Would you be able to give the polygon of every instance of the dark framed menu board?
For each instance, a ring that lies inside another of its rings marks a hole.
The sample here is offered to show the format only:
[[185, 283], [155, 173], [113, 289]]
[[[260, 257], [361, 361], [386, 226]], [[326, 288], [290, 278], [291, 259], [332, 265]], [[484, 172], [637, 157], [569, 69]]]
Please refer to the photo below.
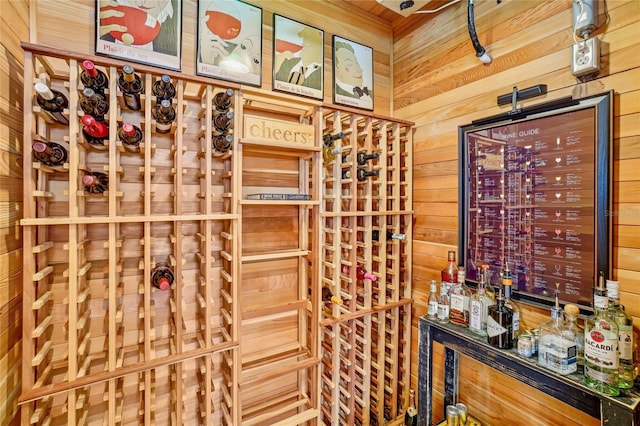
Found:
[[460, 156], [460, 256], [464, 261], [467, 281], [476, 282], [481, 265], [488, 265], [492, 284], [500, 283], [500, 275], [506, 262], [512, 272], [514, 297], [527, 302], [549, 304], [553, 299], [557, 282], [561, 301], [575, 303], [585, 310], [591, 310], [592, 291], [600, 270], [608, 279], [611, 251], [610, 218], [611, 214], [612, 108], [613, 96], [611, 92], [578, 99], [566, 98], [480, 120], [459, 128]]

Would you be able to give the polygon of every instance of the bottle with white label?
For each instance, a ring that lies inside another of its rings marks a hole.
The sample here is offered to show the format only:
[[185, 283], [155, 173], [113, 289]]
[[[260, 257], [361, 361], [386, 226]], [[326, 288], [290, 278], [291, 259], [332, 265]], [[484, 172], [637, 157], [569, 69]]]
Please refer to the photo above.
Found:
[[487, 325], [488, 309], [492, 304], [491, 298], [486, 295], [486, 280], [488, 265], [483, 265], [487, 267], [482, 269], [479, 272], [479, 279], [477, 288], [475, 293], [470, 300], [469, 319], [469, 330], [474, 333], [481, 336], [487, 336]]
[[617, 323], [608, 314], [608, 302], [607, 292], [604, 286], [604, 276], [601, 271], [598, 284], [594, 291], [593, 305], [595, 313], [585, 320], [585, 367], [584, 380], [586, 385], [600, 393], [612, 396], [617, 396], [621, 393], [618, 384], [619, 366], [618, 343], [618, 335], [619, 329]]
[[500, 349], [511, 349], [513, 346], [513, 333], [512, 329], [513, 325], [512, 320], [513, 312], [505, 304], [501, 289], [496, 298], [496, 304], [490, 306], [488, 311], [487, 326], [487, 339], [489, 344]]
[[471, 292], [465, 283], [465, 274], [464, 267], [459, 267], [457, 274], [457, 284], [451, 287], [449, 291], [450, 305], [450, 321], [455, 324], [464, 327], [469, 327], [469, 304], [471, 296]]
[[428, 318], [434, 320], [437, 318], [438, 308], [438, 301], [437, 284], [436, 280], [431, 280], [430, 287], [430, 292], [428, 298], [427, 310], [427, 314]]
[[448, 295], [447, 288], [444, 283], [441, 283], [440, 291], [440, 295], [438, 299], [437, 316], [437, 321], [440, 323], [449, 323], [449, 299]]
[[563, 312], [559, 305], [559, 283], [556, 283], [555, 304], [551, 312], [551, 321], [540, 325], [539, 330], [538, 364], [542, 366], [562, 375], [573, 373], [577, 371], [577, 349], [574, 329], [566, 324], [563, 318]]
[[619, 302], [619, 282], [612, 280], [606, 280], [606, 286], [609, 303], [608, 308], [609, 316], [616, 321], [619, 329], [618, 334], [619, 371], [618, 383], [618, 387], [622, 389], [630, 389], [634, 387], [633, 330], [633, 320], [631, 316], [624, 311], [624, 307]]

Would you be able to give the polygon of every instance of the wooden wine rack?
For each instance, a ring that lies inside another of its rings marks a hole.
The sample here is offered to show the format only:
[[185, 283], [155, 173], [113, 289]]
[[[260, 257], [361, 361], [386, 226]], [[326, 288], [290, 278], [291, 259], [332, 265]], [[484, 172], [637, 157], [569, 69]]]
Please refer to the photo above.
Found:
[[[145, 86], [141, 111], [128, 111], [116, 83], [123, 62], [25, 44], [25, 94], [24, 151], [24, 330], [23, 335], [22, 424], [269, 425], [378, 425], [400, 418], [408, 402], [411, 313], [411, 123], [321, 104], [316, 101], [135, 64]], [[97, 149], [83, 140], [79, 108], [81, 61], [91, 59], [109, 78], [109, 137], [103, 149]], [[234, 90], [233, 148], [222, 155], [212, 148], [214, 95], [230, 87]], [[176, 119], [169, 134], [156, 133], [151, 111], [155, 101], [150, 88], [164, 73], [170, 76], [176, 88]], [[32, 84], [40, 80], [69, 98], [68, 126], [50, 121], [36, 103]], [[30, 148], [34, 140], [57, 142], [69, 150], [68, 162], [56, 168], [35, 161]], [[138, 153], [126, 151], [117, 137], [117, 123], [137, 124], [145, 134]], [[84, 193], [81, 178], [84, 171], [107, 172], [110, 186], [102, 195]], [[162, 261], [172, 266], [176, 279], [169, 292], [151, 286], [151, 270]], [[335, 142], [343, 149], [335, 161], [323, 165], [322, 134], [344, 131], [345, 137]], [[356, 153], [363, 150], [380, 154], [365, 166], [379, 171], [378, 175], [357, 182]], [[321, 301], [323, 285], [344, 300], [342, 307]], [[260, 193], [305, 195], [300, 199], [266, 200], [251, 197]], [[357, 264], [377, 276], [376, 282], [356, 278]], [[407, 235], [406, 240], [385, 240], [387, 231]], [[349, 169], [354, 179], [341, 179], [344, 170]]]

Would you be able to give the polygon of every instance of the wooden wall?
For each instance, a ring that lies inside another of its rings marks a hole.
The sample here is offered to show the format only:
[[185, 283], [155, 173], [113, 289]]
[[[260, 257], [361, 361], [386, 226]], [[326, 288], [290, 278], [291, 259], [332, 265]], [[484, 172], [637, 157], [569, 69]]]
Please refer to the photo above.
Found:
[[[425, 305], [429, 281], [440, 277], [439, 270], [445, 265], [447, 250], [458, 248], [458, 126], [468, 124], [473, 120], [507, 111], [509, 107], [497, 107], [496, 96], [511, 92], [513, 86], [524, 88], [537, 84], [548, 84], [549, 93], [544, 97], [525, 101], [524, 106], [569, 95], [580, 96], [614, 90], [614, 211], [618, 213], [613, 219], [613, 276], [621, 281], [621, 301], [633, 317], [636, 330], [640, 327], [640, 153], [640, 34], [640, 2], [633, 0], [608, 0], [596, 35], [602, 40], [601, 73], [591, 82], [579, 82], [570, 72], [570, 47], [573, 43], [571, 2], [567, 0], [482, 0], [475, 3], [475, 23], [479, 38], [493, 59], [491, 65], [483, 65], [476, 57], [468, 35], [466, 1], [451, 6], [423, 25], [413, 20], [410, 26], [394, 27], [393, 80], [394, 116], [416, 122], [414, 141], [414, 321], [426, 313]], [[467, 359], [461, 361], [461, 398], [484, 424], [600, 424], [594, 419], [588, 418], [532, 389]], [[548, 319], [548, 312], [534, 311], [522, 305], [521, 321], [525, 327], [533, 327]], [[412, 382], [416, 381], [417, 332], [414, 327]], [[434, 396], [435, 402], [441, 404], [443, 387], [440, 381]]]
[[22, 216], [22, 165], [23, 69], [23, 57], [20, 45], [20, 40], [28, 40], [28, 27], [29, 5], [27, 0], [17, 0], [12, 2], [0, 1], [0, 424], [5, 425], [16, 424], [20, 417], [17, 405], [21, 385], [22, 281], [22, 241], [19, 221]]

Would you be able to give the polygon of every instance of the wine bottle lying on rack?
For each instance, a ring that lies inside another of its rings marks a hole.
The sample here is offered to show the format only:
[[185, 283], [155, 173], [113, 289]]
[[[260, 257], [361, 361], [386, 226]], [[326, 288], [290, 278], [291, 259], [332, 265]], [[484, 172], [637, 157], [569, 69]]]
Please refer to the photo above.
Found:
[[[403, 234], [395, 233], [389, 230], [387, 230], [386, 236], [388, 241], [389, 240], [399, 240], [403, 241], [407, 238], [406, 234]], [[372, 233], [372, 240], [377, 241], [379, 241], [380, 233], [378, 230], [373, 230]]]
[[171, 101], [175, 96], [175, 87], [172, 82], [170, 76], [163, 74], [160, 79], [155, 82], [153, 86], [153, 93], [156, 97], [158, 102], [164, 99]]
[[82, 182], [84, 186], [84, 191], [91, 194], [101, 194], [105, 192], [108, 188], [108, 174], [101, 172], [85, 172], [85, 174], [82, 178]]
[[140, 76], [136, 74], [133, 67], [129, 65], [123, 65], [121, 74], [118, 79], [118, 86], [122, 92], [125, 104], [130, 110], [141, 110], [140, 94], [145, 92], [142, 80]]
[[[356, 269], [356, 275], [358, 279], [367, 279], [372, 281], [376, 281], [377, 277], [374, 275], [368, 272], [362, 267], [359, 264]], [[341, 270], [344, 274], [350, 274], [351, 269], [350, 267], [346, 265], [342, 265]]]
[[215, 114], [212, 121], [215, 132], [223, 133], [227, 131], [231, 127], [233, 123], [233, 119], [234, 115], [232, 111], [228, 111], [226, 112], [222, 112]]
[[364, 151], [362, 151], [357, 153], [357, 161], [359, 165], [363, 166], [367, 164], [367, 161], [374, 159], [378, 159], [380, 154], [376, 153], [368, 154]]
[[212, 147], [216, 152], [220, 153], [224, 153], [228, 152], [232, 145], [233, 141], [233, 136], [229, 134], [219, 135], [213, 136], [212, 141]]
[[379, 171], [377, 170], [369, 171], [363, 168], [359, 168], [357, 171], [357, 180], [361, 182], [366, 180], [369, 177], [373, 176], [377, 176], [379, 175]]
[[121, 127], [118, 130], [118, 137], [122, 142], [125, 149], [130, 152], [140, 152], [140, 148], [139, 146], [142, 141], [143, 137], [143, 132], [139, 127], [134, 125], [130, 123], [123, 123]]
[[52, 119], [62, 124], [67, 125], [69, 124], [67, 117], [63, 115], [64, 109], [68, 107], [69, 102], [67, 97], [61, 92], [50, 88], [44, 83], [35, 83], [34, 87], [36, 92], [36, 100], [39, 106], [49, 114]]
[[97, 119], [97, 120], [104, 121], [104, 116], [109, 112], [109, 104], [103, 95], [90, 88], [84, 88], [79, 100], [80, 106], [84, 113], [91, 115]]
[[86, 60], [82, 62], [83, 70], [80, 75], [81, 82], [85, 88], [89, 88], [93, 90], [97, 93], [104, 94], [105, 89], [108, 89], [108, 85], [109, 81], [107, 75], [102, 71], [96, 68], [94, 63], [90, 60]]
[[109, 137], [109, 126], [104, 122], [96, 120], [96, 118], [88, 114], [86, 114], [81, 117], [81, 121], [83, 125], [82, 130], [83, 135], [88, 143], [98, 150], [106, 150], [105, 142]]
[[234, 93], [234, 90], [230, 88], [218, 93], [214, 96], [213, 103], [216, 110], [221, 111], [227, 111], [231, 107], [232, 97]]
[[171, 104], [171, 101], [164, 99], [157, 103], [152, 112], [153, 117], [156, 121], [156, 132], [164, 134], [170, 132], [172, 124], [176, 117], [176, 113], [175, 110]]
[[174, 282], [174, 275], [173, 270], [169, 264], [161, 262], [156, 264], [156, 267], [152, 270], [151, 275], [151, 284], [155, 287], [161, 290], [165, 291], [169, 289]]
[[331, 290], [327, 287], [323, 287], [322, 290], [322, 301], [324, 302], [328, 302], [333, 303], [338, 305], [342, 305], [343, 303], [342, 299], [341, 299], [333, 294]]
[[35, 141], [32, 145], [33, 157], [38, 161], [43, 164], [54, 167], [63, 165], [67, 161], [68, 153], [64, 147], [54, 142]]

